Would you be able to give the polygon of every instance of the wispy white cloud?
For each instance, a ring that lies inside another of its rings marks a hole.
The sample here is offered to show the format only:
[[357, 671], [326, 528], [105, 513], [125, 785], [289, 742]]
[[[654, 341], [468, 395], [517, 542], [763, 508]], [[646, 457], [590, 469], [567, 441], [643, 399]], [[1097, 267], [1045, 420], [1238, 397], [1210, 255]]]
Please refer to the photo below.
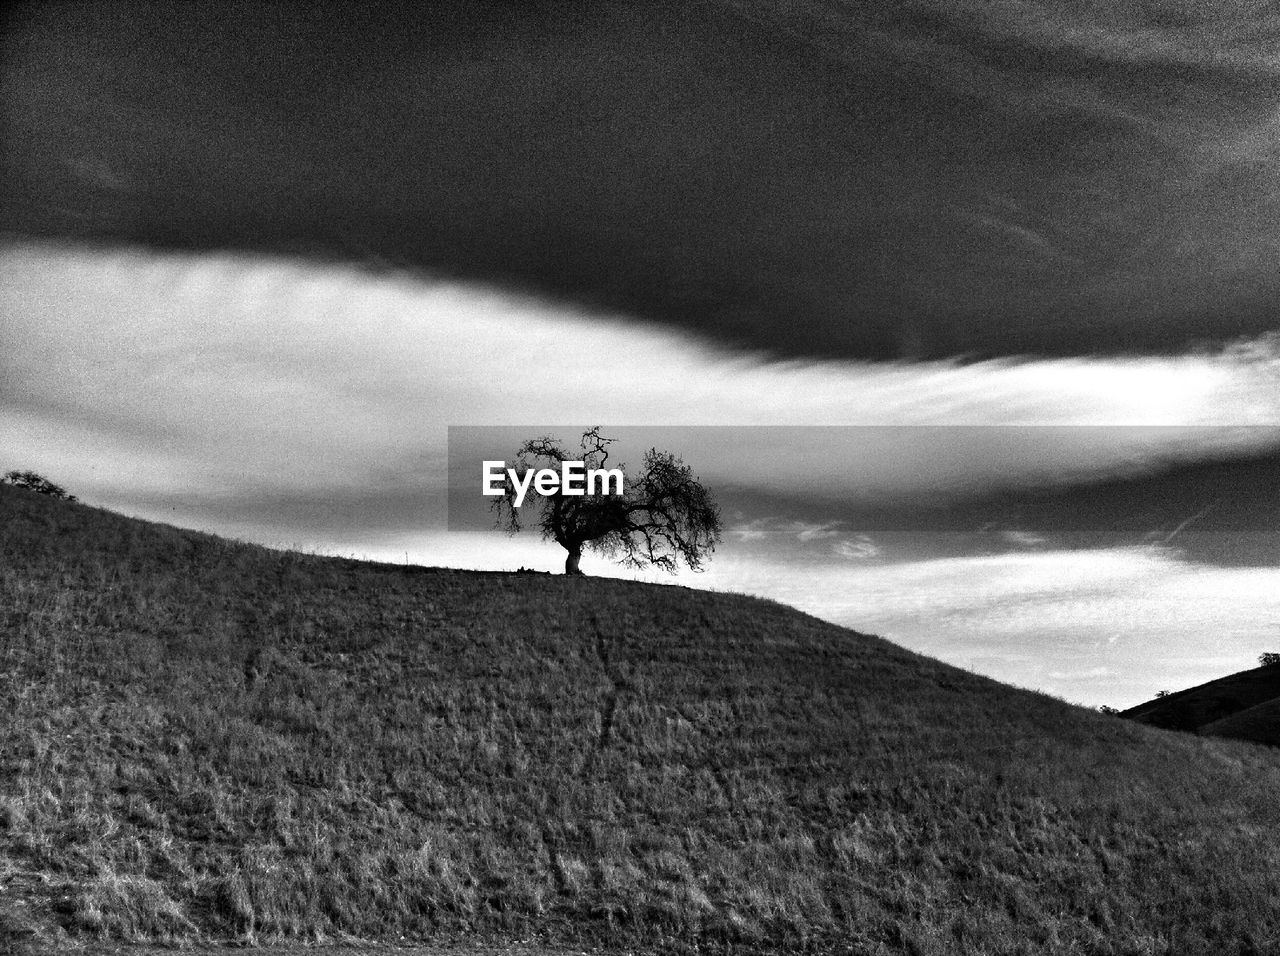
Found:
[[807, 543], [815, 541], [823, 541], [840, 536], [841, 532], [839, 522], [813, 523], [795, 522], [793, 526], [797, 540], [803, 543]]
[[[868, 364], [775, 362], [724, 353], [680, 336], [480, 288], [280, 260], [227, 255], [168, 255], [12, 243], [0, 253], [6, 379], [0, 389], [4, 432], [11, 454], [39, 457], [71, 479], [106, 486], [111, 474], [93, 465], [112, 453], [133, 462], [128, 480], [170, 473], [230, 487], [250, 477], [277, 486], [368, 481], [374, 471], [425, 468], [441, 452], [446, 424], [511, 424], [583, 420], [645, 425], [986, 425], [1280, 425], [1280, 351], [1275, 340], [1258, 340], [1221, 354], [1135, 359]], [[976, 453], [970, 437], [935, 436], [924, 446], [890, 432], [873, 453], [798, 445], [763, 455], [734, 438], [712, 451], [731, 473], [782, 486], [806, 479], [830, 490], [1039, 471], [1050, 477], [1131, 466], [1136, 455], [1177, 453], [1188, 443], [1166, 433], [1073, 447], [1056, 434], [1013, 448], [1003, 439]], [[1235, 449], [1254, 441], [1248, 433], [1220, 429], [1213, 440]], [[1203, 434], [1180, 452], [1192, 457], [1205, 453]]]
[[[844, 560], [863, 560], [881, 556], [882, 550], [869, 534], [856, 533], [843, 521], [827, 521], [823, 522], [767, 517], [759, 517], [730, 524], [725, 531], [726, 538], [744, 545], [764, 544], [766, 552], [777, 553], [789, 544], [802, 545], [810, 557], [820, 555], [824, 557], [833, 555]], [[821, 545], [816, 549], [807, 546]]]
[[743, 541], [761, 540], [779, 536], [793, 538], [802, 543], [827, 540], [842, 536], [842, 523], [837, 521], [817, 522], [798, 520], [785, 520], [766, 517], [760, 517], [729, 526], [725, 534]]
[[1048, 539], [1041, 535], [1023, 530], [1012, 529], [1000, 531], [1000, 536], [1003, 541], [1009, 544], [1021, 547], [1039, 547], [1048, 543]]
[[878, 557], [882, 554], [882, 550], [870, 536], [861, 534], [836, 542], [832, 547], [832, 552], [835, 556], [844, 560], [865, 560]]
[[[894, 427], [861, 431], [857, 443], [802, 428], [708, 431], [692, 459], [704, 479], [784, 496], [805, 492], [837, 502], [859, 496], [934, 495], [958, 488], [1048, 484], [1134, 472], [1150, 461], [1192, 461], [1212, 453], [1249, 449], [1263, 439], [1247, 425], [1280, 425], [1280, 350], [1275, 339], [1254, 340], [1222, 353], [1139, 359], [894, 364], [770, 362], [721, 352], [680, 336], [482, 288], [289, 261], [228, 255], [171, 255], [14, 243], [0, 251], [4, 376], [0, 386], [0, 439], [13, 464], [48, 470], [83, 494], [119, 503], [168, 492], [223, 500], [301, 495], [428, 496], [444, 488], [445, 425], [609, 422], [636, 425], [875, 425], [948, 426], [922, 432]], [[836, 540], [843, 530], [820, 521], [767, 529], [748, 525], [734, 532], [743, 541], [764, 529], [808, 542]], [[951, 426], [1017, 423], [1036, 425], [1129, 424], [1152, 429], [964, 431]], [[1192, 432], [1166, 426], [1242, 425]]]

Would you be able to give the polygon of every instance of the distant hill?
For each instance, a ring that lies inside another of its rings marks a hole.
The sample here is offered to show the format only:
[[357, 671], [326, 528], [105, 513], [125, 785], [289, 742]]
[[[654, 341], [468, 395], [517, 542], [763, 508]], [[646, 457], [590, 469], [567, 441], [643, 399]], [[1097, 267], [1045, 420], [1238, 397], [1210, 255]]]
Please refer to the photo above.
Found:
[[0, 487], [0, 934], [54, 950], [81, 936], [151, 941], [325, 939], [539, 939], [587, 948], [875, 953], [1259, 953], [1280, 951], [1280, 753], [1243, 743], [1172, 734], [1001, 685], [764, 600], [622, 581], [383, 565], [262, 549]]
[[1149, 701], [1122, 712], [1121, 716], [1157, 727], [1222, 737], [1229, 737], [1280, 746], [1280, 666], [1272, 665], [1243, 671]]

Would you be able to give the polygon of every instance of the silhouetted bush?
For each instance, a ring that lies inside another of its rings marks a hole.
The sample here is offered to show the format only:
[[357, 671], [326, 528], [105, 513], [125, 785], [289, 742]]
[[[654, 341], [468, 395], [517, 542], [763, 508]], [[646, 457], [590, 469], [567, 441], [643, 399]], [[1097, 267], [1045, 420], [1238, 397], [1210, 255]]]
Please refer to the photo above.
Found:
[[1258, 658], [1260, 666], [1267, 667], [1280, 666], [1280, 652], [1264, 652]]
[[26, 488], [35, 492], [62, 500], [73, 501], [77, 500], [75, 496], [70, 494], [63, 488], [33, 471], [24, 471], [10, 470], [0, 480], [0, 484], [6, 484]]

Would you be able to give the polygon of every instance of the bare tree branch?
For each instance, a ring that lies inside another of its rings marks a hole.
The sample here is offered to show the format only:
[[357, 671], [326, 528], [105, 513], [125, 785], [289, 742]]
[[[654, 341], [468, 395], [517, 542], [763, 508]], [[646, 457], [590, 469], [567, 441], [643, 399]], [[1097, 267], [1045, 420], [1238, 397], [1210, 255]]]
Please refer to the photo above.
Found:
[[[673, 572], [683, 563], [698, 571], [721, 537], [720, 511], [712, 496], [680, 458], [652, 447], [645, 455], [639, 474], [624, 483], [624, 495], [595, 494], [567, 496], [560, 490], [544, 496], [531, 487], [526, 494], [526, 506], [537, 509], [537, 525], [544, 538], [555, 541], [567, 550], [566, 573], [578, 573], [578, 559], [585, 548], [608, 556], [619, 555], [624, 565], [640, 568], [649, 565]], [[603, 469], [609, 458], [609, 447], [616, 440], [602, 435], [598, 426], [583, 432], [577, 455], [571, 455], [557, 440], [547, 435], [524, 442], [517, 454], [515, 474], [522, 482], [528, 471], [543, 467], [557, 468], [565, 461], [583, 461], [587, 469]], [[514, 534], [523, 528], [515, 503], [516, 489], [509, 475], [501, 496], [494, 501], [498, 523]]]

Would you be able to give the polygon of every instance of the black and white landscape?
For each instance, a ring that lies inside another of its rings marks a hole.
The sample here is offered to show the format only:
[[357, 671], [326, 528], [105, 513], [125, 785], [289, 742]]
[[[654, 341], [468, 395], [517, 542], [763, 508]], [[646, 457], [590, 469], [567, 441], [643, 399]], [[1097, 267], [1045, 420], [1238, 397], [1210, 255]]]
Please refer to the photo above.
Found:
[[[1280, 10], [1252, 2], [798, 2], [104, 3], [11, 4], [0, 36], [0, 471], [36, 471], [81, 500], [1, 487], [0, 708], [13, 715], [0, 758], [0, 932], [30, 947], [166, 941], [591, 946], [607, 949], [983, 953], [1262, 953], [1280, 951], [1276, 670], [1256, 665], [1280, 640]], [[571, 444], [597, 425], [631, 467], [653, 446], [678, 454], [719, 502], [721, 535], [701, 572], [632, 568], [588, 550], [582, 580], [514, 572], [561, 570], [566, 552], [531, 530], [504, 535], [480, 489], [479, 463], [544, 434]]]

